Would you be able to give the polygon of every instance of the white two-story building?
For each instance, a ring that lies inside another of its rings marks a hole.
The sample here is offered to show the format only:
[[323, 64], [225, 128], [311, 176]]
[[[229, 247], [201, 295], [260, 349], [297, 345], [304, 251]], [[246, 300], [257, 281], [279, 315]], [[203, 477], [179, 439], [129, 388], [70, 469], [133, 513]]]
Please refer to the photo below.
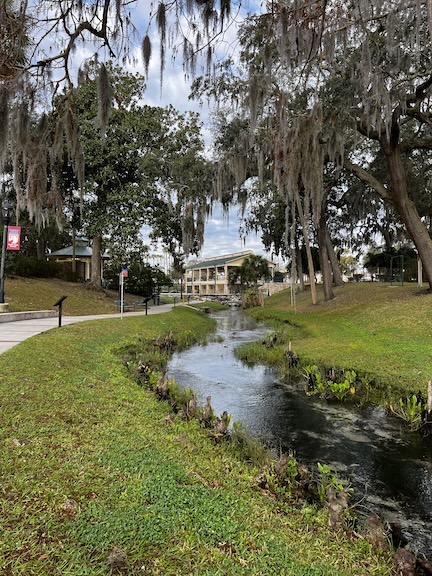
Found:
[[[229, 275], [230, 271], [242, 265], [244, 259], [254, 254], [252, 250], [247, 250], [216, 257], [204, 259], [199, 261], [190, 263], [186, 266], [185, 281], [185, 288], [186, 294], [204, 296], [226, 296], [236, 292], [235, 288], [229, 285]], [[276, 265], [272, 262], [268, 261], [269, 267], [271, 271]]]

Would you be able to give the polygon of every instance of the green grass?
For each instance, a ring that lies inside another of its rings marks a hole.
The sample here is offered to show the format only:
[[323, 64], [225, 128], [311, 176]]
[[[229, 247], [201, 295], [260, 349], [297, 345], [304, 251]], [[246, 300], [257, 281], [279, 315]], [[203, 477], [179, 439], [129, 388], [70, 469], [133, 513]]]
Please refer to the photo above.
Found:
[[[63, 314], [70, 315], [109, 314], [119, 312], [115, 303], [118, 298], [118, 292], [110, 290], [105, 290], [100, 292], [89, 290], [83, 282], [76, 283], [63, 281], [55, 278], [45, 279], [13, 277], [5, 280], [5, 301], [9, 303], [11, 312], [34, 310], [45, 310], [52, 309], [55, 302], [63, 295], [67, 295], [67, 299], [63, 303]], [[193, 304], [194, 307], [205, 307], [215, 310], [220, 310], [226, 307], [214, 302], [202, 302]], [[161, 294], [162, 303], [180, 305], [180, 294], [174, 298]], [[125, 298], [128, 303], [141, 302], [142, 296], [125, 293]], [[187, 304], [187, 295], [182, 301]], [[153, 306], [152, 299], [148, 305]]]
[[[432, 295], [429, 291], [418, 289], [415, 285], [393, 286], [383, 283], [345, 284], [335, 290], [335, 299], [327, 302], [321, 301], [315, 306], [310, 305], [310, 293], [297, 295], [296, 311], [291, 308], [289, 291], [284, 291], [265, 300], [265, 307], [251, 312], [256, 318], [268, 321], [276, 330], [283, 334], [284, 342], [291, 340], [293, 349], [299, 354], [303, 364], [314, 363], [329, 367], [352, 369], [374, 381], [376, 386], [390, 390], [392, 395], [403, 394], [419, 390], [426, 391], [428, 381], [432, 379], [432, 366], [430, 362], [430, 345], [432, 334]], [[280, 362], [283, 353], [272, 350]]]
[[393, 567], [388, 556], [373, 552], [365, 540], [353, 540], [328, 528], [326, 513], [309, 506], [281, 504], [256, 488], [254, 467], [238, 460], [227, 442], [216, 443], [197, 422], [168, 418], [171, 407], [134, 382], [124, 363], [125, 352], [171, 331], [178, 340], [203, 337], [215, 324], [205, 315], [187, 308], [176, 307], [172, 312], [158, 316], [97, 320], [54, 329], [24, 342], [0, 356], [1, 456], [0, 573], [5, 576], [104, 576], [114, 573], [107, 560], [115, 545], [127, 554], [127, 566], [120, 572], [129, 575], [291, 575], [295, 576], [390, 575]]
[[[14, 277], [5, 279], [5, 301], [9, 303], [11, 312], [34, 310], [45, 310], [52, 309], [55, 302], [62, 296], [67, 295], [67, 299], [63, 303], [63, 313], [67, 315], [81, 315], [117, 313], [117, 308], [113, 300], [118, 299], [118, 294], [112, 291], [96, 292], [85, 288], [85, 284], [67, 282], [57, 279], [43, 279]], [[135, 299], [143, 300], [127, 294], [128, 301]]]

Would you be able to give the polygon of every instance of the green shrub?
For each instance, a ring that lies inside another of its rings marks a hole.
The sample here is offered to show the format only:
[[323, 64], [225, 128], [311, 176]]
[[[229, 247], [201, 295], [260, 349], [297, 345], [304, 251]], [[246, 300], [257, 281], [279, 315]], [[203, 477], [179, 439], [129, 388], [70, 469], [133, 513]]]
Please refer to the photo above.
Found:
[[252, 308], [261, 306], [262, 302], [262, 300], [259, 294], [252, 290], [247, 290], [244, 295], [244, 307], [247, 308]]
[[16, 254], [8, 259], [5, 269], [7, 274], [23, 277], [35, 277], [39, 278], [62, 277], [62, 272], [60, 266], [55, 262], [50, 262], [46, 260], [41, 260], [34, 257], [25, 256], [21, 254]]

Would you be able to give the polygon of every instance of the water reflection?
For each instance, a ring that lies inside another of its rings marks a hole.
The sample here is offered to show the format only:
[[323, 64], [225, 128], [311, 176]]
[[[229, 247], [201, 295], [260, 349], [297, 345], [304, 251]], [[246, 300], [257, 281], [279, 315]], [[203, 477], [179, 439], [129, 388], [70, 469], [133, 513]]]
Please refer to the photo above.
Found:
[[202, 405], [210, 394], [215, 412], [219, 414], [227, 410], [235, 420], [247, 424], [251, 431], [270, 446], [286, 451], [293, 450], [301, 461], [309, 463], [324, 462], [350, 478], [357, 498], [362, 500], [362, 507], [365, 511], [380, 510], [388, 520], [401, 522], [406, 535], [414, 534], [413, 550], [432, 554], [432, 450], [430, 441], [422, 441], [418, 435], [408, 433], [398, 420], [385, 415], [383, 409], [375, 407], [356, 409], [306, 396], [302, 384], [294, 382], [289, 385], [281, 383], [276, 372], [263, 366], [249, 367], [234, 357], [233, 349], [243, 343], [261, 339], [269, 331], [238, 311], [231, 310], [213, 315], [218, 321], [218, 334], [224, 341], [195, 347], [174, 355], [169, 364], [169, 372], [178, 382], [195, 390]]

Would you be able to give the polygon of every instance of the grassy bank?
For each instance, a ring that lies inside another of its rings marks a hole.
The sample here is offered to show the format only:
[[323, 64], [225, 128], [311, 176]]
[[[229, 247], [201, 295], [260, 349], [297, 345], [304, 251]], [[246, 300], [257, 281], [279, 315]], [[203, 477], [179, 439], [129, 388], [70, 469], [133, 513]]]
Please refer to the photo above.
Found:
[[5, 301], [9, 303], [11, 312], [17, 312], [31, 310], [45, 310], [52, 309], [55, 302], [64, 295], [68, 296], [63, 305], [63, 314], [70, 315], [105, 314], [118, 312], [114, 300], [118, 298], [117, 293], [109, 292], [95, 292], [85, 288], [83, 283], [73, 283], [53, 278], [49, 279], [43, 279], [15, 277], [5, 279]]
[[251, 314], [257, 318], [269, 322], [280, 335], [280, 346], [268, 351], [264, 347], [251, 349], [245, 355], [282, 363], [284, 349], [290, 340], [303, 365], [313, 363], [328, 367], [351, 369], [364, 376], [378, 388], [393, 396], [398, 396], [418, 391], [426, 392], [428, 381], [432, 379], [432, 367], [430, 361], [430, 344], [432, 333], [432, 294], [413, 285], [396, 286], [382, 283], [345, 284], [335, 290], [335, 299], [328, 302], [321, 300], [317, 306], [310, 305], [310, 293], [297, 294], [296, 311], [292, 307], [288, 290], [266, 299], [264, 308], [251, 310]]
[[47, 332], [29, 340], [0, 356], [1, 452], [1, 506], [0, 573], [9, 576], [104, 576], [112, 573], [166, 575], [293, 575], [298, 576], [392, 574], [389, 558], [373, 551], [364, 540], [352, 540], [328, 528], [327, 514], [309, 505], [284, 505], [257, 489], [254, 467], [238, 460], [228, 442], [216, 443], [198, 423], [170, 417], [170, 407], [136, 384], [122, 361], [128, 348], [170, 332], [178, 342], [190, 342], [212, 329], [212, 320], [200, 312], [180, 307], [165, 315], [81, 323]]
[[[68, 315], [110, 314], [119, 312], [115, 301], [119, 299], [118, 292], [111, 290], [95, 291], [88, 289], [83, 282], [68, 282], [54, 278], [30, 278], [15, 277], [6, 279], [5, 301], [9, 303], [11, 312], [42, 310], [52, 309], [55, 302], [63, 295], [68, 295], [63, 304], [63, 314]], [[125, 290], [125, 300], [130, 304], [143, 301], [143, 296], [127, 293], [127, 284]], [[170, 304], [178, 304], [180, 300], [180, 295], [174, 298], [162, 294], [163, 303]], [[212, 303], [204, 302], [200, 306], [212, 307]], [[153, 306], [153, 300], [150, 300], [149, 306]], [[188, 301], [185, 296], [184, 301]]]

